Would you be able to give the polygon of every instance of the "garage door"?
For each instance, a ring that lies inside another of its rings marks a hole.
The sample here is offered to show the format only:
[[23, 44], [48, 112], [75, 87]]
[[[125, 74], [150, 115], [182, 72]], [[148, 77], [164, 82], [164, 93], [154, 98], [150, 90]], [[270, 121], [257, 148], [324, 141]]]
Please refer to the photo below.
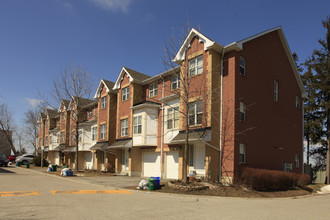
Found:
[[178, 156], [179, 156], [178, 152], [167, 152], [166, 155], [166, 178], [169, 179], [178, 179], [178, 167], [179, 169]]
[[150, 176], [156, 177], [160, 177], [160, 154], [158, 153], [149, 153], [149, 152], [143, 154], [143, 176], [148, 177], [152, 177]]

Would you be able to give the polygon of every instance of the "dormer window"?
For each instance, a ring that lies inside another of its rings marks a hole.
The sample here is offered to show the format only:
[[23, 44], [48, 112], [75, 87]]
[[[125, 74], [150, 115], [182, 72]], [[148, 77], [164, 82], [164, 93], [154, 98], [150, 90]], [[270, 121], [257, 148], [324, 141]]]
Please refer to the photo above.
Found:
[[122, 101], [128, 100], [129, 98], [129, 87], [126, 87], [122, 89]]
[[157, 82], [155, 83], [149, 84], [149, 97], [157, 96], [158, 92], [158, 84]]
[[189, 76], [191, 77], [202, 73], [203, 71], [203, 56], [201, 56], [203, 55], [199, 56], [190, 60], [189, 61]]

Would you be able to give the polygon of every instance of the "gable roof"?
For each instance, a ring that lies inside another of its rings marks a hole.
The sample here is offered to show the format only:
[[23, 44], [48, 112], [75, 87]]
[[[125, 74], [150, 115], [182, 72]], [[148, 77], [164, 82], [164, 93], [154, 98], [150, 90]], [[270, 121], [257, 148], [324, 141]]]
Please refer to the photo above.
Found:
[[137, 83], [142, 84], [144, 80], [151, 78], [150, 76], [144, 74], [131, 69], [126, 67], [123, 67], [117, 79], [113, 88], [115, 90], [120, 88], [120, 84], [123, 78], [124, 74], [127, 74], [130, 82], [134, 82]]
[[195, 37], [198, 37], [200, 41], [204, 42], [204, 50], [212, 49], [220, 53], [225, 53], [229, 52], [233, 50], [239, 51], [243, 49], [244, 43], [245, 43], [275, 31], [278, 33], [290, 64], [291, 68], [292, 69], [298, 85], [300, 89], [302, 97], [306, 97], [306, 93], [301, 79], [295, 63], [293, 59], [292, 54], [281, 26], [276, 27], [246, 38], [237, 42], [234, 42], [225, 46], [221, 45], [202, 34], [193, 28], [191, 30], [175, 57], [172, 61], [179, 64], [184, 60], [187, 49], [189, 49], [191, 40]]
[[221, 52], [223, 49], [225, 47], [216, 42], [211, 40], [211, 39], [202, 34], [198, 31], [196, 29], [192, 28], [181, 47], [180, 48], [175, 57], [173, 60], [173, 62], [178, 63], [178, 64], [184, 60], [187, 49], [190, 48], [190, 44], [191, 40], [195, 37], [198, 37], [199, 41], [204, 43], [204, 50], [211, 49], [211, 48], [219, 52]]
[[101, 80], [95, 94], [93, 98], [96, 99], [100, 98], [100, 94], [102, 86], [103, 85], [105, 86], [106, 90], [107, 94], [108, 93], [112, 92], [112, 88], [113, 88], [115, 84], [114, 82], [103, 79], [101, 79]]
[[72, 110], [73, 104], [73, 103], [78, 101], [81, 108], [83, 108], [91, 106], [97, 103], [97, 101], [84, 98], [80, 97], [72, 97], [72, 98], [68, 107], [68, 110]]
[[59, 115], [58, 112], [58, 111], [51, 109], [47, 109], [46, 108], [45, 113], [49, 118], [55, 118]]
[[62, 99], [59, 107], [58, 112], [61, 112], [62, 106], [63, 106], [66, 111], [68, 107], [70, 103], [70, 101], [68, 100]]

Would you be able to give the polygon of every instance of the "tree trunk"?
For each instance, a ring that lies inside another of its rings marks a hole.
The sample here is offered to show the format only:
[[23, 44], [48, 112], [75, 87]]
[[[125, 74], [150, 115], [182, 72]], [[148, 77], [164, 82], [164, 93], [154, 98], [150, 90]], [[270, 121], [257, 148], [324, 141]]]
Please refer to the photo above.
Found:
[[310, 147], [310, 140], [308, 136], [307, 139], [307, 165], [309, 165], [309, 161]]
[[77, 117], [76, 127], [75, 134], [76, 138], [75, 139], [75, 143], [76, 147], [75, 152], [75, 157], [76, 171], [80, 170], [78, 168], [78, 152], [79, 136], [79, 132], [78, 127], [79, 129], [79, 124], [78, 115]]

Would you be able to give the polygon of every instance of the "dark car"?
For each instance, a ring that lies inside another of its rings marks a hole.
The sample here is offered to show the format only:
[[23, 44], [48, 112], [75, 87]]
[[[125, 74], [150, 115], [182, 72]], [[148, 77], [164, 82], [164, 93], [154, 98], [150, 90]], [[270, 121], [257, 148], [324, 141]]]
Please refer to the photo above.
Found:
[[7, 167], [8, 166], [8, 162], [9, 162], [5, 155], [2, 153], [0, 153], [0, 166], [6, 166]]
[[9, 162], [15, 162], [17, 156], [15, 155], [10, 155], [8, 158]]

